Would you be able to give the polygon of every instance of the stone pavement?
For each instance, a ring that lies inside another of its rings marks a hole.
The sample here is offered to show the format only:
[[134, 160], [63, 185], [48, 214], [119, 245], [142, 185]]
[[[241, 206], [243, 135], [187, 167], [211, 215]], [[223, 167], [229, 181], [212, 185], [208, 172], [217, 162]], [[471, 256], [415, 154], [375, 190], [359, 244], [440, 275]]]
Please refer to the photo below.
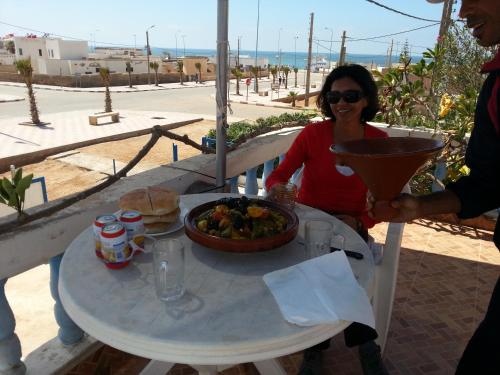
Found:
[[155, 125], [171, 125], [181, 122], [197, 120], [201, 119], [200, 115], [172, 112], [157, 112], [117, 110], [120, 114], [120, 122], [112, 123], [110, 118], [102, 118], [98, 120], [102, 125], [95, 126], [89, 125], [88, 115], [100, 112], [98, 109], [81, 111], [64, 112], [42, 115], [41, 117], [45, 124], [41, 126], [25, 125], [18, 125], [29, 120], [29, 116], [0, 120], [0, 159], [15, 156], [66, 146], [101, 138], [110, 137], [115, 135], [149, 129]]
[[[391, 375], [453, 374], [466, 343], [484, 315], [492, 290], [500, 272], [500, 254], [491, 241], [491, 233], [424, 220], [420, 220], [406, 226], [402, 247], [394, 309], [384, 359]], [[122, 352], [105, 345], [70, 371], [70, 375], [107, 374], [136, 375], [147, 364], [146, 359]], [[346, 348], [342, 336], [332, 339], [333, 346], [324, 354], [323, 375], [351, 375], [362, 374], [357, 357], [357, 350]], [[279, 358], [288, 375], [296, 374], [301, 361], [301, 352]], [[224, 375], [258, 375], [253, 364], [243, 364], [220, 373]], [[177, 365], [167, 374], [172, 375], [190, 375], [196, 372], [184, 365]], [[380, 224], [371, 232], [379, 242], [384, 238], [386, 224]]]
[[[182, 85], [179, 83], [163, 83], [156, 86], [153, 84], [147, 85], [135, 85], [131, 88], [128, 86], [110, 86], [110, 92], [115, 93], [125, 93], [145, 91], [151, 91], [166, 90], [190, 88], [215, 86], [215, 81], [206, 81], [202, 83], [190, 82], [186, 82]], [[57, 91], [80, 92], [99, 92], [101, 93], [105, 91], [105, 87], [90, 87], [86, 88], [76, 87], [71, 87], [48, 85], [34, 84], [33, 86], [35, 90], [39, 89]], [[0, 81], [0, 85], [4, 86], [21, 87], [26, 87], [24, 83]]]
[[4, 94], [0, 94], [0, 103], [13, 102], [17, 101], [21, 101], [25, 100], [25, 98], [17, 96]]

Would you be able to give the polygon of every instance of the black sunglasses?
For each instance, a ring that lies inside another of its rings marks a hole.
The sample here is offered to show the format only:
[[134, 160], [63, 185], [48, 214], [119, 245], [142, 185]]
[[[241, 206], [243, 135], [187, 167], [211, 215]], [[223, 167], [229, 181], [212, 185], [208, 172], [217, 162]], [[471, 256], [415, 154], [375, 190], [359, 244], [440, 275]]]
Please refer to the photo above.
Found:
[[359, 90], [347, 90], [342, 92], [338, 91], [330, 91], [326, 93], [326, 99], [329, 104], [335, 104], [339, 103], [341, 99], [348, 103], [355, 103], [362, 99], [364, 96], [363, 92]]

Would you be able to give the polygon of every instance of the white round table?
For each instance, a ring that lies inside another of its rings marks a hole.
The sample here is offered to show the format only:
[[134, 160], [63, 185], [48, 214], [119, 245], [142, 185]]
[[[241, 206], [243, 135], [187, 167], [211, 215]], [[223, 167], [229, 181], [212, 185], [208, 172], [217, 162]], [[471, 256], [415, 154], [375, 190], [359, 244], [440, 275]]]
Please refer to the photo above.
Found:
[[[295, 209], [300, 221], [299, 233], [291, 243], [271, 251], [249, 254], [227, 253], [210, 249], [192, 242], [181, 230], [169, 235], [181, 240], [185, 247], [185, 277], [186, 295], [176, 302], [168, 303], [160, 301], [155, 294], [151, 254], [140, 254], [126, 267], [120, 270], [109, 270], [94, 254], [94, 241], [91, 227], [82, 232], [67, 248], [60, 267], [59, 292], [64, 308], [77, 325], [90, 335], [111, 346], [126, 352], [164, 362], [197, 365], [228, 365], [249, 362], [265, 365], [267, 360], [299, 351], [330, 338], [345, 329], [351, 322], [340, 321], [336, 324], [307, 327], [296, 326], [285, 321], [273, 296], [263, 281], [262, 276], [269, 272], [291, 266], [305, 260], [305, 247], [303, 243], [304, 223], [307, 219], [322, 218], [341, 223], [324, 212], [299, 204]], [[374, 269], [373, 259], [365, 242], [348, 226], [341, 224], [347, 248], [364, 253], [364, 260], [349, 259], [355, 276], [371, 297]], [[181, 196], [182, 203], [189, 208], [218, 199], [229, 194], [198, 194]], [[216, 373], [199, 366], [202, 374]]]

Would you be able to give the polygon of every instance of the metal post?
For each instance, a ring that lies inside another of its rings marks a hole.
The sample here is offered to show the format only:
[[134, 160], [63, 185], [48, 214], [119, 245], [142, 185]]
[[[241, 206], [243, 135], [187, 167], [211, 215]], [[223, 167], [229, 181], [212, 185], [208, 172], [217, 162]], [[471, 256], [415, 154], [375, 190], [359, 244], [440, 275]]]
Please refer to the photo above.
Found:
[[149, 60], [150, 52], [149, 41], [148, 30], [146, 31], [147, 49], [146, 53], [147, 55], [147, 78], [148, 86], [150, 83], [150, 58]]
[[312, 58], [312, 45], [313, 31], [314, 13], [310, 13], [310, 28], [309, 37], [308, 56], [307, 65], [306, 78], [305, 99], [304, 105], [307, 107], [309, 104], [310, 81], [311, 60]]
[[255, 60], [254, 65], [257, 69], [257, 73], [256, 78], [254, 84], [254, 91], [257, 92], [257, 84], [258, 86], [257, 78], [259, 74], [257, 62], [258, 58], [257, 56], [258, 54], [258, 38], [260, 11], [260, 0], [258, 0], [257, 15], [257, 26], [256, 41]]
[[329, 57], [329, 64], [328, 69], [330, 72], [331, 68], [331, 55], [332, 51], [333, 33], [333, 29], [329, 27], [325, 27], [325, 30], [330, 30], [331, 32], [330, 40]]
[[258, 0], [257, 13], [257, 19], [256, 38], [256, 45], [255, 60], [255, 64], [253, 65], [257, 66], [258, 52], [258, 46], [259, 28], [260, 10], [260, 0]]
[[175, 58], [177, 61], [178, 53], [178, 45], [177, 40], [178, 42], [177, 35], [177, 31], [175, 34]]
[[226, 140], [227, 118], [227, 73], [228, 51], [228, 0], [218, 0], [217, 15], [217, 63], [216, 86], [216, 184], [220, 187], [224, 186], [226, 175]]
[[296, 68], [297, 67], [296, 58], [297, 51], [296, 46], [297, 41], [298, 37], [299, 36], [295, 36], [294, 39], [294, 68]]

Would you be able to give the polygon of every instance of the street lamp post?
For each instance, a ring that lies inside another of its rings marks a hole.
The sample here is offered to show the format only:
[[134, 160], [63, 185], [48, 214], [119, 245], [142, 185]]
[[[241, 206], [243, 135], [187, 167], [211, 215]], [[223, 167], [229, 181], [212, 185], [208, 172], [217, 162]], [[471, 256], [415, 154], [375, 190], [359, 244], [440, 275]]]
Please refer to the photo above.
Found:
[[333, 33], [333, 29], [328, 27], [325, 27], [325, 30], [330, 30], [331, 32], [330, 40], [329, 57], [329, 71], [331, 68], [331, 57], [332, 49]]
[[297, 34], [294, 38], [294, 68], [298, 67], [297, 66], [296, 57], [297, 51], [296, 46], [298, 37], [299, 38]]
[[183, 35], [181, 36], [183, 40], [183, 56], [186, 57], [186, 52], [185, 43], [185, 39], [186, 35]]
[[178, 34], [180, 31], [179, 29], [175, 34], [175, 57], [177, 61], [178, 55]]
[[255, 59], [255, 63], [254, 64], [257, 70], [257, 73], [254, 84], [254, 91], [257, 92], [257, 90], [258, 82], [257, 82], [259, 74], [259, 70], [257, 66], [258, 52], [258, 36], [259, 28], [260, 8], [260, 0], [258, 0], [257, 13], [257, 22], [256, 41]]
[[149, 57], [151, 53], [150, 54], [149, 37], [149, 33], [148, 35], [149, 30], [156, 26], [155, 25], [151, 25], [146, 31], [146, 38], [147, 46], [146, 44], [147, 52], [146, 50], [147, 58], [147, 69], [148, 75], [147, 73], [148, 82], [148, 86], [150, 83], [150, 61]]
[[240, 45], [242, 36], [238, 36], [237, 51], [237, 55], [236, 68], [240, 69]]
[[136, 52], [136, 34], [133, 34], [134, 40], [134, 56]]
[[280, 35], [283, 28], [280, 28], [278, 34], [278, 75], [280, 74], [281, 66], [281, 58], [280, 41]]

